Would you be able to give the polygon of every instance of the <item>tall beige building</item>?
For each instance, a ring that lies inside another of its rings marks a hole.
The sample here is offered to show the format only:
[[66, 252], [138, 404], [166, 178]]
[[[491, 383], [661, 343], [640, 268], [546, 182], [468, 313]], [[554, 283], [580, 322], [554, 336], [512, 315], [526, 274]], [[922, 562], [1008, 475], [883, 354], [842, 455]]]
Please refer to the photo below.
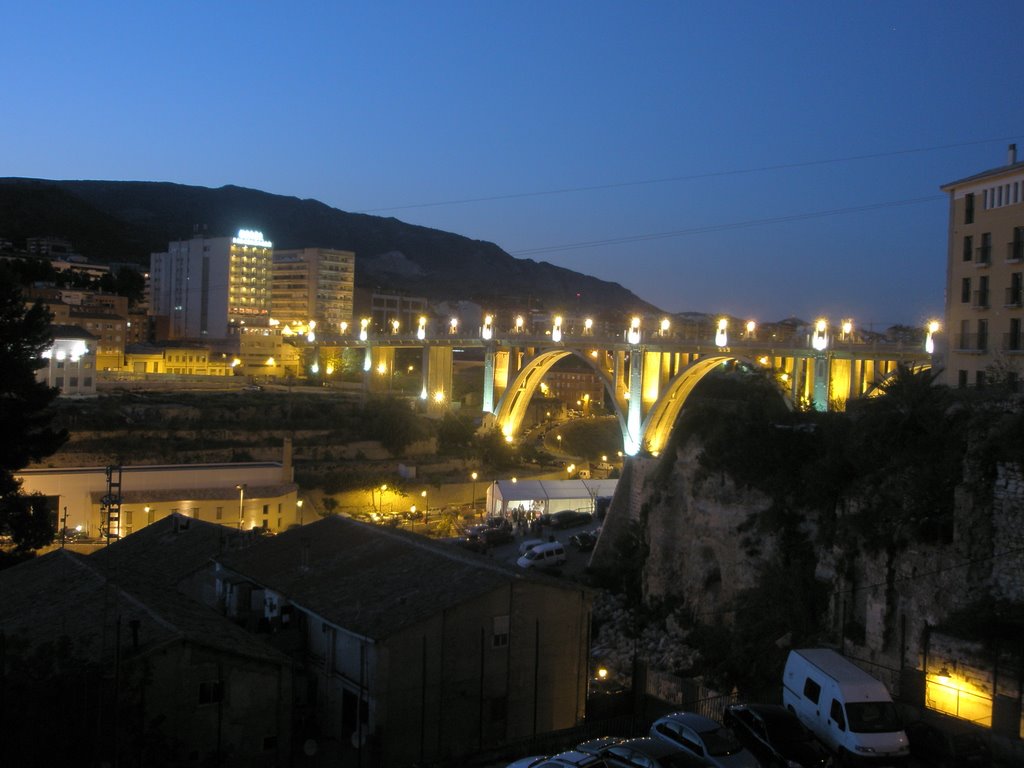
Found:
[[1022, 332], [1024, 289], [1024, 163], [1017, 160], [1016, 145], [1010, 145], [1006, 165], [946, 184], [940, 188], [949, 195], [949, 223], [945, 323], [947, 348], [944, 382], [952, 386], [967, 387], [998, 383], [1017, 388], [1024, 361], [1024, 336]]
[[319, 326], [337, 334], [341, 321], [352, 324], [355, 259], [354, 252], [320, 248], [276, 250], [273, 257], [271, 315], [283, 324], [304, 324], [314, 319]]

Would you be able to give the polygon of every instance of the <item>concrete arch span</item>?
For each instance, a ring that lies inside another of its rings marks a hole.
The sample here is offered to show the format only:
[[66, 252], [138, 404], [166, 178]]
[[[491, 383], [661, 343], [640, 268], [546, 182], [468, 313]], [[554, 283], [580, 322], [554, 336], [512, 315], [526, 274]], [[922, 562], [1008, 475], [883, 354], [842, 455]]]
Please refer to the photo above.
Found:
[[626, 418], [614, 397], [615, 390], [613, 382], [608, 372], [594, 365], [591, 359], [578, 350], [554, 349], [539, 353], [518, 373], [513, 383], [503, 394], [495, 411], [495, 422], [506, 438], [512, 438], [518, 433], [530, 402], [546, 373], [559, 361], [572, 355], [585, 362], [602, 380], [608, 392], [612, 394], [612, 402], [614, 410], [625, 440], [626, 433]]
[[[716, 368], [730, 362], [741, 364], [756, 370], [765, 370], [752, 360], [734, 355], [720, 354], [699, 359], [680, 372], [671, 382], [644, 419], [641, 429], [641, 444], [646, 451], [657, 456], [664, 448], [668, 441], [677, 419], [688, 397], [699, 382]], [[792, 409], [792, 401], [788, 392], [780, 390], [788, 406]]]

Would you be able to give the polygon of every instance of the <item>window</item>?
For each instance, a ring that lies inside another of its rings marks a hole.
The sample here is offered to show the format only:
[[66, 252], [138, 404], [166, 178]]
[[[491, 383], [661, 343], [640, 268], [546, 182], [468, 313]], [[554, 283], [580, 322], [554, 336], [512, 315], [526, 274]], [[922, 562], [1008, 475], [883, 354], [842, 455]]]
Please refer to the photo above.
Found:
[[55, 386], [58, 388], [62, 388], [64, 383], [64, 378], [62, 377], [56, 377], [55, 382]]
[[976, 388], [981, 389], [985, 388], [986, 378], [986, 374], [984, 370], [977, 370], [975, 373], [975, 384]]
[[1021, 322], [1020, 318], [1011, 318], [1010, 321], [1006, 349], [1013, 351], [1021, 350]]
[[992, 237], [990, 232], [982, 233], [981, 240], [981, 244], [978, 250], [978, 264], [986, 264], [990, 263], [991, 257], [991, 245]]
[[987, 275], [979, 277], [976, 306], [982, 308], [987, 308], [989, 305], [989, 293], [988, 289], [989, 285], [989, 279]]
[[846, 731], [845, 715], [842, 706], [839, 701], [833, 699], [831, 703], [830, 714], [831, 719], [835, 722], [840, 731]]
[[821, 690], [820, 685], [815, 682], [811, 678], [807, 678], [805, 682], [803, 694], [807, 699], [816, 704], [820, 701], [819, 700]]
[[958, 370], [958, 387], [962, 389], [966, 388], [968, 385], [968, 372], [965, 370]]
[[269, 514], [269, 504], [264, 504], [262, 507], [262, 514], [265, 516]]
[[965, 196], [965, 215], [964, 224], [970, 224], [974, 223], [974, 217], [975, 197], [974, 193], [970, 193]]
[[219, 680], [212, 681], [201, 682], [199, 686], [198, 705], [206, 705], [221, 702], [223, 699], [223, 683]]
[[223, 517], [223, 507], [221, 506], [217, 506], [219, 507], [216, 507], [215, 515], [215, 519], [220, 521]]
[[971, 300], [971, 277], [964, 277], [961, 282], [961, 303], [969, 303]]
[[979, 319], [977, 325], [977, 344], [976, 349], [979, 351], [984, 351], [988, 349], [987, 333], [988, 331], [988, 321], [984, 319]]
[[962, 259], [965, 263], [971, 261], [973, 256], [973, 236], [967, 235], [969, 236], [964, 236], [963, 241]]
[[508, 646], [509, 642], [510, 616], [506, 615], [493, 617], [492, 648], [503, 648]]

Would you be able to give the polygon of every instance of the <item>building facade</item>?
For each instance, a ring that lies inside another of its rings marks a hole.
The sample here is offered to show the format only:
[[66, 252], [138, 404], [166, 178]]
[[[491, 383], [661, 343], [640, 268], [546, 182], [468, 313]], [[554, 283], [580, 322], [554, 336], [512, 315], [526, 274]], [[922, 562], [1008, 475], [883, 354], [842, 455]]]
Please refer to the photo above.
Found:
[[155, 325], [167, 339], [223, 338], [239, 335], [250, 329], [266, 329], [270, 320], [272, 245], [259, 231], [241, 229], [236, 237], [207, 238], [201, 237], [169, 243], [168, 252], [151, 254], [150, 275], [151, 314], [161, 319]]
[[96, 357], [95, 352], [96, 338], [91, 334], [76, 326], [56, 325], [51, 327], [53, 338], [53, 346], [42, 354], [46, 365], [36, 370], [36, 379], [60, 390], [60, 396], [94, 396], [96, 392]]
[[988, 384], [1003, 384], [1017, 390], [1024, 361], [1024, 216], [1024, 163], [1017, 160], [1016, 145], [1010, 145], [1006, 165], [944, 185], [941, 189], [949, 195], [949, 214], [945, 326], [947, 341], [944, 381], [951, 386], [982, 387]]
[[342, 322], [352, 324], [355, 259], [354, 252], [320, 248], [277, 250], [273, 255], [271, 308], [274, 319], [285, 325], [307, 325], [311, 319], [328, 332], [338, 333]]

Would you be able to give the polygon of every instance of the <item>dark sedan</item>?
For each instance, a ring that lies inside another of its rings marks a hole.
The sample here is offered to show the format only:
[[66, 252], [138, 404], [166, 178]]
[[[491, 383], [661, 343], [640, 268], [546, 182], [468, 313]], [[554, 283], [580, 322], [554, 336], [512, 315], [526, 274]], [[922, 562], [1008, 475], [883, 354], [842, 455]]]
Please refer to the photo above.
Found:
[[723, 723], [731, 729], [743, 745], [765, 766], [788, 766], [792, 768], [824, 768], [833, 764], [830, 753], [800, 722], [793, 713], [778, 705], [734, 704], [726, 706], [723, 716]]
[[925, 764], [935, 768], [988, 768], [991, 764], [991, 756], [989, 748], [981, 736], [976, 733], [965, 732], [954, 734], [943, 731], [925, 722], [913, 722], [905, 728], [910, 744], [911, 754]]

